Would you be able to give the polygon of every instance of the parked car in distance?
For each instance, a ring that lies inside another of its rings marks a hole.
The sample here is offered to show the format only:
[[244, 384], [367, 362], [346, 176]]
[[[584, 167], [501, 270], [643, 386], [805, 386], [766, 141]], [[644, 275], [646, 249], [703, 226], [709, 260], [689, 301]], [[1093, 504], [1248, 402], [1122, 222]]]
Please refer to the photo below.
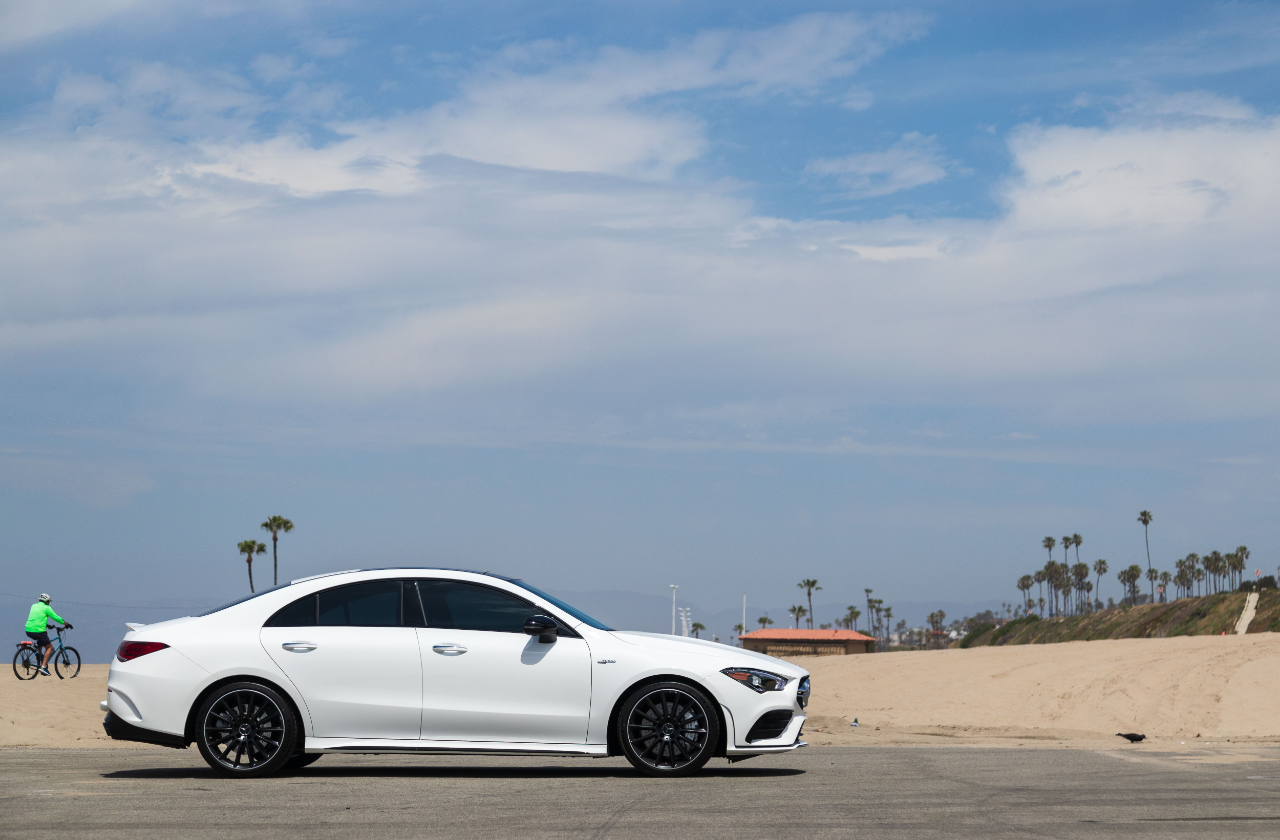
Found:
[[150, 625], [131, 625], [110, 667], [104, 727], [111, 738], [184, 748], [194, 742], [211, 768], [243, 778], [303, 767], [327, 753], [384, 753], [624, 756], [641, 772], [657, 776], [687, 776], [718, 755], [731, 761], [798, 749], [810, 690], [809, 673], [789, 662], [717, 643], [659, 634], [613, 630], [574, 607], [520, 580], [484, 573], [436, 568], [399, 568], [346, 571], [296, 580], [197, 615]]

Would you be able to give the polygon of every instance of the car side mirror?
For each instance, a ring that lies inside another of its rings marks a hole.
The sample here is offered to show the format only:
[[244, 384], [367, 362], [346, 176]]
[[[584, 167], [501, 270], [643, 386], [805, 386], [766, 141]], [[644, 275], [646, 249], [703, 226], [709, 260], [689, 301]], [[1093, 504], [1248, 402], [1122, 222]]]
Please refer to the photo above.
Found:
[[555, 642], [557, 638], [558, 626], [555, 620], [545, 615], [534, 615], [527, 618], [524, 623], [523, 629], [526, 634], [539, 637], [539, 642], [547, 644]]

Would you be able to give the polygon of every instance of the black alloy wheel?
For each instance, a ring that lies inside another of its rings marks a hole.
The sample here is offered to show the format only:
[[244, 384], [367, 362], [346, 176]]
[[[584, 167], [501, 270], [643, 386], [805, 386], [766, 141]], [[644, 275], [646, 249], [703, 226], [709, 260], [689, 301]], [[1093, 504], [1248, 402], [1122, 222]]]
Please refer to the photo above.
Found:
[[53, 664], [56, 672], [60, 679], [68, 679], [76, 677], [80, 669], [81, 661], [77, 650], [72, 647], [65, 647], [53, 656]]
[[37, 676], [39, 663], [38, 653], [30, 647], [22, 647], [15, 654], [13, 662], [13, 670], [19, 680], [32, 680]]
[[240, 777], [268, 775], [282, 769], [293, 754], [298, 733], [298, 728], [290, 706], [275, 690], [257, 683], [236, 683], [219, 688], [205, 700], [198, 713], [197, 743], [201, 754], [212, 768], [226, 775]]
[[648, 775], [665, 777], [691, 775], [705, 765], [715, 751], [720, 733], [719, 723], [711, 701], [698, 689], [684, 683], [662, 683], [641, 687], [623, 703], [618, 719], [618, 733], [625, 755], [634, 767]]

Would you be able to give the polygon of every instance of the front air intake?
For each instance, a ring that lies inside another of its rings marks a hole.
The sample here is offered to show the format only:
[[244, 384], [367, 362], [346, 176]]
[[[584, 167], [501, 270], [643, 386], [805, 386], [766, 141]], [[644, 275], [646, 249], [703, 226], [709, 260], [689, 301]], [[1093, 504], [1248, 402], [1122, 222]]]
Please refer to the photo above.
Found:
[[786, 729], [793, 716], [792, 712], [788, 710], [778, 710], [765, 713], [758, 719], [749, 732], [746, 739], [747, 743], [753, 743], [757, 741], [773, 739], [780, 737]]

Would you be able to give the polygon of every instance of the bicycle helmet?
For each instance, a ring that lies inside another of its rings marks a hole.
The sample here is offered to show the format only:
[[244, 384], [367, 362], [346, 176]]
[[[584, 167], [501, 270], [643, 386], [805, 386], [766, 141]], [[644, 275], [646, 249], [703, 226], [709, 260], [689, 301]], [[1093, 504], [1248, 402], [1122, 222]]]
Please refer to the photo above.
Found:
[[39, 601], [46, 604], [50, 603], [51, 599], [48, 594], [40, 594]]

